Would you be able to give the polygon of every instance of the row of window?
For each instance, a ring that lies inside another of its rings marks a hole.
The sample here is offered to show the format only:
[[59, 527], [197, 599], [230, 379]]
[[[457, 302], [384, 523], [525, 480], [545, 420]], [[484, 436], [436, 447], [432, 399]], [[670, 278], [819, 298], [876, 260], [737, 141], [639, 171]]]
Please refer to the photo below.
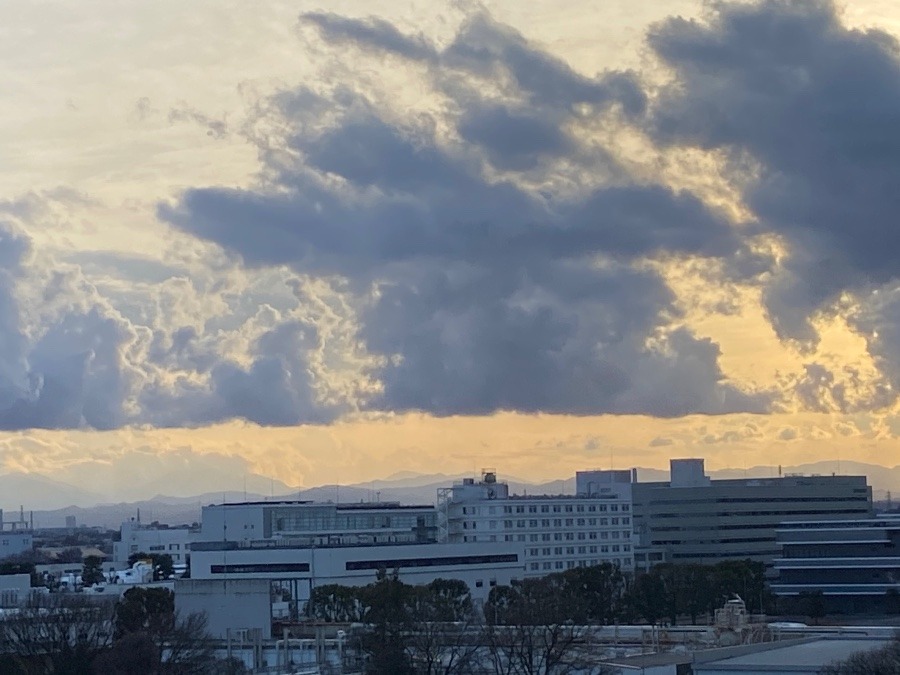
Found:
[[530, 571], [537, 571], [541, 570], [546, 571], [570, 569], [577, 567], [585, 567], [598, 565], [602, 562], [610, 562], [622, 568], [627, 568], [631, 566], [631, 561], [625, 557], [621, 559], [617, 559], [600, 561], [596, 559], [586, 560], [579, 560], [557, 561], [533, 562], [529, 564]]
[[[505, 520], [501, 522], [504, 529], [545, 528], [578, 527], [604, 527], [624, 525], [630, 525], [631, 519], [627, 517], [615, 518], [579, 518], [555, 519]], [[463, 529], [477, 529], [478, 521], [462, 521]], [[488, 522], [488, 529], [497, 529], [500, 521], [492, 520]]]
[[[535, 505], [507, 505], [502, 507], [504, 514], [545, 513], [590, 513], [619, 512], [630, 512], [630, 504], [621, 504], [613, 503], [611, 504], [565, 505], [553, 505], [549, 504]], [[462, 506], [463, 515], [479, 515], [479, 506]], [[488, 506], [488, 514], [494, 515], [500, 507]]]
[[601, 545], [581, 546], [532, 548], [528, 549], [528, 555], [531, 557], [555, 555], [573, 555], [577, 554], [582, 555], [589, 553], [589, 554], [616, 552], [631, 552], [631, 544], [614, 544], [612, 545]]

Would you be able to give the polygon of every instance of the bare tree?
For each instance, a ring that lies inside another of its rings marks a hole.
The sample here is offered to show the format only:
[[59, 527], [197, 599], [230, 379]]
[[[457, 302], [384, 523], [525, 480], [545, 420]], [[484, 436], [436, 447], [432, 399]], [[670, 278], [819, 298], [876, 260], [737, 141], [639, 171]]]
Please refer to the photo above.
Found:
[[479, 643], [480, 625], [467, 584], [459, 580], [436, 579], [427, 585], [414, 587], [410, 599], [410, 610], [416, 625], [410, 632], [407, 642], [407, 650], [417, 673], [424, 675], [464, 675], [476, 672], [476, 655], [480, 648]]
[[824, 675], [895, 675], [900, 672], [900, 634], [891, 643], [880, 648], [862, 652], [853, 655], [844, 660], [830, 665], [820, 672]]
[[556, 574], [536, 579], [527, 579], [512, 587], [493, 588], [484, 612], [488, 621], [484, 637], [496, 675], [565, 675], [569, 673], [583, 673], [602, 672], [602, 668], [590, 666], [588, 655], [582, 647], [587, 630], [585, 626], [576, 624], [570, 619], [572, 608], [577, 605], [576, 586], [569, 583], [564, 575]]
[[24, 675], [81, 675], [91, 672], [94, 659], [109, 648], [113, 643], [115, 604], [108, 600], [96, 600], [82, 596], [60, 595], [34, 596], [27, 605], [0, 619], [0, 642], [14, 668]]

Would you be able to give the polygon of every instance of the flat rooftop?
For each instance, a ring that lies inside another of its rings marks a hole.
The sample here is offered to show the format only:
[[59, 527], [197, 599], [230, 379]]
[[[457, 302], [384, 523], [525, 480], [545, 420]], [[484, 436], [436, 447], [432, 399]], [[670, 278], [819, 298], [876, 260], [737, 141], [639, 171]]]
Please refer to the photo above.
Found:
[[888, 644], [888, 640], [868, 638], [823, 638], [781, 646], [777, 643], [767, 643], [770, 648], [720, 659], [707, 661], [695, 658], [693, 671], [699, 675], [709, 672], [761, 672], [779, 673], [784, 672], [817, 673], [826, 666], [836, 661], [843, 660], [856, 653], [877, 649]]

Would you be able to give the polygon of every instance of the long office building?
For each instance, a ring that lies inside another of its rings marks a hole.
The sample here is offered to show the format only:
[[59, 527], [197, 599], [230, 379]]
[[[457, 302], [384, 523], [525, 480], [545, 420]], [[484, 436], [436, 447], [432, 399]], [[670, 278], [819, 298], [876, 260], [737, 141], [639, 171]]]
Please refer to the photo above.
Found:
[[468, 479], [438, 491], [439, 537], [450, 544], [515, 543], [524, 547], [526, 576], [540, 576], [573, 568], [591, 566], [606, 562], [614, 564], [626, 572], [634, 569], [634, 554], [632, 536], [632, 471], [589, 471], [576, 474], [576, 495], [510, 495], [508, 484], [497, 480], [496, 472], [485, 469], [480, 480]]
[[360, 545], [435, 542], [437, 534], [436, 524], [437, 516], [434, 505], [409, 506], [388, 502], [338, 504], [329, 502], [290, 501], [265, 501], [210, 505], [203, 508], [200, 541], [252, 542], [273, 539], [292, 546]]
[[872, 496], [865, 476], [798, 476], [713, 480], [706, 476], [702, 459], [672, 459], [670, 481], [658, 482], [637, 482], [632, 485], [634, 530], [640, 549], [670, 562], [712, 564], [729, 559], [750, 559], [770, 564], [781, 554], [775, 535], [780, 523], [795, 521], [829, 521], [873, 517]]
[[827, 612], [881, 612], [900, 613], [900, 516], [895, 515], [856, 520], [796, 522], [783, 524], [777, 531], [778, 543], [782, 550], [781, 556], [775, 560], [774, 566], [778, 576], [772, 587], [773, 594], [785, 598], [796, 598], [807, 593], [822, 592]]
[[274, 587], [289, 591], [285, 595], [301, 605], [308, 599], [314, 587], [331, 584], [358, 586], [373, 583], [380, 570], [389, 573], [397, 572], [399, 580], [409, 584], [424, 584], [439, 578], [461, 579], [467, 583], [474, 599], [483, 603], [494, 585], [507, 585], [524, 576], [524, 554], [521, 546], [504, 543], [469, 545], [439, 544], [411, 544], [299, 546], [273, 541], [267, 542], [260, 541], [252, 543], [226, 542], [205, 542], [196, 544], [192, 550], [191, 579], [268, 579]]

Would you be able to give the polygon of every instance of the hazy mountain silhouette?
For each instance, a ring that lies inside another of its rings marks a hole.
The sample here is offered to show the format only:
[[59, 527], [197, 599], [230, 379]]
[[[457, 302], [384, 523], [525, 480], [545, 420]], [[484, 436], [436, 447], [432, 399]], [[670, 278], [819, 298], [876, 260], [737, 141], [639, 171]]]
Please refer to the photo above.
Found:
[[[348, 485], [327, 485], [311, 487], [291, 487], [280, 481], [249, 473], [245, 483], [257, 489], [213, 491], [187, 496], [164, 494], [164, 480], [156, 480], [133, 491], [137, 495], [154, 486], [161, 490], [152, 498], [133, 501], [109, 500], [98, 494], [37, 474], [12, 473], [0, 476], [0, 507], [11, 511], [23, 505], [26, 511], [35, 510], [35, 525], [41, 527], [64, 526], [66, 515], [74, 515], [79, 524], [118, 528], [121, 522], [137, 515], [138, 508], [143, 522], [159, 521], [171, 524], [199, 522], [201, 505], [226, 502], [280, 500], [330, 501], [340, 503], [395, 501], [407, 504], [429, 504], [435, 501], [438, 488], [449, 486], [469, 475], [427, 474], [402, 472], [383, 479]], [[876, 499], [884, 499], [887, 491], [893, 491], [900, 499], [900, 465], [892, 468], [858, 462], [834, 460], [780, 467], [781, 475], [795, 473], [829, 475], [833, 473], [867, 476]], [[535, 483], [501, 475], [499, 479], [508, 482], [512, 494], [569, 494], [574, 492], [574, 478]], [[726, 469], [707, 472], [714, 479], [776, 477], [780, 471], [778, 466], [756, 466], [744, 469]], [[640, 481], [668, 480], [668, 471], [649, 468], [637, 468]], [[232, 476], [228, 482], [233, 485], [236, 477]]]

